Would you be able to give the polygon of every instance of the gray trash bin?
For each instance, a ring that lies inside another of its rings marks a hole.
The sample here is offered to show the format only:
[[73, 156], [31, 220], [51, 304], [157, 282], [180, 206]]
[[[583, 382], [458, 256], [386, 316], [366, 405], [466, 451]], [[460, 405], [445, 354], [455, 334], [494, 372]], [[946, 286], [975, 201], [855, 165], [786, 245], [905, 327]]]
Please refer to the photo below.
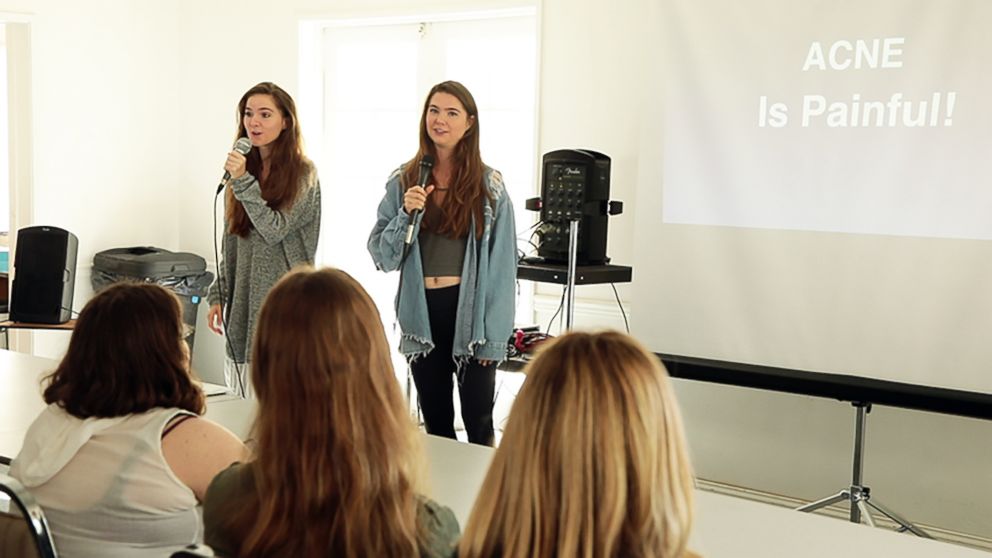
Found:
[[98, 291], [114, 283], [124, 280], [150, 282], [166, 287], [176, 294], [181, 302], [183, 321], [188, 327], [185, 339], [192, 355], [195, 337], [197, 312], [200, 303], [206, 295], [214, 277], [212, 273], [206, 270], [206, 261], [196, 254], [170, 251], [154, 247], [129, 247], [111, 249], [99, 252], [94, 257], [91, 280], [94, 291]]

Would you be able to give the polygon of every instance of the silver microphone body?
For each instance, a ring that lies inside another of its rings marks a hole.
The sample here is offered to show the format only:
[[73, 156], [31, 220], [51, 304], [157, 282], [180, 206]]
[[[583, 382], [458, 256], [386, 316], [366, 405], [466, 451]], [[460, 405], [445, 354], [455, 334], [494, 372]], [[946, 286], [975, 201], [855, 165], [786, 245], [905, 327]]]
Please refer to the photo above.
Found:
[[[247, 155], [252, 147], [251, 140], [247, 137], [240, 137], [234, 145], [233, 150], [242, 155]], [[217, 190], [218, 195], [222, 191], [227, 182], [231, 177], [230, 171], [225, 170], [225, 172]]]

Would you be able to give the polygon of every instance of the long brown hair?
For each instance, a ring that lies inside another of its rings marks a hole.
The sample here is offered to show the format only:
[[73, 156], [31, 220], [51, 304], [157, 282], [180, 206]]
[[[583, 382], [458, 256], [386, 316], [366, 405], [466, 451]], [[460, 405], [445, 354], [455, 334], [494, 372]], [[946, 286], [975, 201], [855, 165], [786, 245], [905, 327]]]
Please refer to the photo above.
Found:
[[[262, 197], [271, 209], [278, 210], [291, 206], [301, 190], [301, 182], [309, 171], [310, 164], [304, 154], [301, 134], [294, 100], [285, 90], [270, 82], [262, 82], [249, 89], [242, 97], [238, 104], [238, 130], [236, 138], [246, 137], [247, 133], [243, 118], [249, 98], [256, 95], [271, 95], [279, 112], [286, 122], [286, 127], [273, 142], [269, 165], [269, 175], [263, 179], [262, 174], [263, 164], [258, 148], [253, 147], [246, 156], [246, 170], [259, 180]], [[235, 198], [233, 191], [228, 187], [226, 197], [226, 219], [231, 233], [246, 238], [254, 227], [241, 202]]]
[[259, 406], [254, 431], [257, 443], [256, 459], [246, 466], [254, 478], [257, 492], [250, 501], [232, 502], [229, 531], [238, 542], [236, 556], [419, 556], [416, 487], [421, 461], [419, 438], [408, 413], [391, 362], [390, 352], [377, 308], [365, 290], [347, 273], [333, 269], [299, 268], [283, 277], [270, 291], [260, 312], [253, 350], [252, 380]]
[[693, 498], [693, 478], [679, 412], [668, 377], [658, 359], [630, 337], [617, 332], [598, 333], [570, 333], [549, 343], [528, 367], [526, 380], [514, 403], [504, 434], [461, 539], [459, 554], [462, 558], [519, 558], [533, 556], [672, 558], [683, 557], [691, 523]]
[[91, 417], [108, 418], [144, 412], [156, 407], [177, 407], [198, 414], [204, 412], [204, 394], [191, 376], [188, 352], [184, 341], [180, 305], [175, 295], [158, 285], [143, 283], [119, 283], [110, 286], [95, 295], [83, 308], [74, 327], [67, 352], [57, 368], [46, 380], [48, 384], [44, 391], [44, 399], [48, 404], [56, 403], [72, 415], [83, 419]]
[[[455, 81], [446, 81], [433, 86], [425, 100], [420, 123], [419, 148], [415, 157], [405, 164], [401, 181], [405, 189], [417, 184], [420, 162], [426, 153], [437, 159], [436, 149], [427, 132], [427, 114], [433, 96], [437, 93], [447, 93], [457, 98], [472, 123], [456, 146], [452, 161], [454, 173], [445, 199], [439, 207], [442, 217], [438, 219], [439, 225], [434, 232], [452, 237], [462, 237], [467, 234], [471, 218], [474, 217], [476, 238], [481, 238], [484, 225], [483, 220], [484, 204], [490, 193], [483, 181], [485, 166], [481, 158], [480, 147], [480, 125], [477, 106], [473, 96], [464, 85]], [[432, 219], [424, 223], [429, 225]]]

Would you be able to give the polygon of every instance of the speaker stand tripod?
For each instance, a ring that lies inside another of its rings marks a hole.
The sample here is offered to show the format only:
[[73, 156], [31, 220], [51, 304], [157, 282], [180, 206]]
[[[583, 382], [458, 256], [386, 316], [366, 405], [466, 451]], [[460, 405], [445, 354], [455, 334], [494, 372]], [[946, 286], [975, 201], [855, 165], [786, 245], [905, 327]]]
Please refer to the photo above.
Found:
[[851, 485], [835, 494], [799, 507], [796, 511], [811, 512], [838, 503], [846, 501], [850, 503], [850, 521], [854, 523], [861, 523], [862, 519], [871, 527], [876, 526], [870, 510], [875, 510], [898, 524], [900, 532], [908, 531], [920, 537], [932, 538], [929, 534], [884, 506], [879, 502], [871, 497], [870, 488], [862, 484], [866, 422], [867, 416], [871, 409], [871, 403], [863, 402], [852, 402], [856, 410], [853, 474]]

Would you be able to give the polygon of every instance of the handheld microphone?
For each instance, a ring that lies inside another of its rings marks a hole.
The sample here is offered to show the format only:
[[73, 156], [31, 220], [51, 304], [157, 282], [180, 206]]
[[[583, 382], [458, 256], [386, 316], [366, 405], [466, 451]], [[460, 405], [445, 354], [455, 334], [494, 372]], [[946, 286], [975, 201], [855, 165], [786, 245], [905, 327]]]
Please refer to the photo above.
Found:
[[[429, 154], [424, 154], [419, 164], [419, 174], [417, 186], [425, 187], [431, 173], [434, 162], [434, 158]], [[408, 227], [405, 239], [405, 244], [409, 246], [413, 243], [414, 230], [422, 218], [422, 209], [415, 209], [412, 213], [410, 223]]]
[[[236, 142], [232, 149], [242, 155], [247, 155], [252, 146], [250, 138], [245, 137], [241, 137]], [[215, 195], [220, 193], [223, 189], [231, 176], [230, 172], [225, 170], [223, 177], [218, 187]]]

